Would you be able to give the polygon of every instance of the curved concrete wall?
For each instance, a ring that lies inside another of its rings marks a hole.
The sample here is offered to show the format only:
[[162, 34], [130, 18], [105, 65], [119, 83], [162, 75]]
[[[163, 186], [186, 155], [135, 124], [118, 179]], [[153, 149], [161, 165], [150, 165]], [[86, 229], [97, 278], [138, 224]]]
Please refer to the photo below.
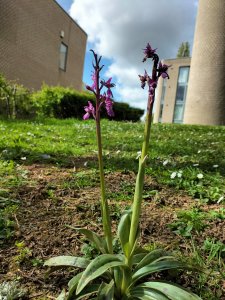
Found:
[[184, 117], [184, 123], [189, 124], [221, 125], [225, 125], [225, 0], [199, 0], [199, 4], [197, 20], [195, 30], [194, 44], [193, 48], [190, 73], [186, 103]]

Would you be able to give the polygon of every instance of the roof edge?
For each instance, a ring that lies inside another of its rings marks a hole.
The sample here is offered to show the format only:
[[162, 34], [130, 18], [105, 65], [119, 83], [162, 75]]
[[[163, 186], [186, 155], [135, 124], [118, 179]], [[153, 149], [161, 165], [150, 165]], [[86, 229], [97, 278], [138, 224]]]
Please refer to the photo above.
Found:
[[75, 21], [63, 7], [55, 0], [52, 1], [68, 16], [73, 22], [74, 23], [83, 31], [86, 36], [88, 36], [88, 35], [80, 25]]

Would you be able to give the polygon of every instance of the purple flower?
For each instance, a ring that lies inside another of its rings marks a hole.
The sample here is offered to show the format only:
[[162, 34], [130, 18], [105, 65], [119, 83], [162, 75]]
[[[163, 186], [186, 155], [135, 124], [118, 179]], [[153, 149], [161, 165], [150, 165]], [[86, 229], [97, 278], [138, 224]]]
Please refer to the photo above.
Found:
[[101, 107], [104, 102], [107, 113], [110, 117], [113, 117], [114, 116], [113, 107], [113, 101], [111, 99], [111, 94], [109, 93], [106, 94], [105, 92], [101, 97], [101, 105], [100, 103]]
[[85, 106], [84, 109], [86, 113], [83, 117], [84, 121], [85, 120], [89, 119], [90, 115], [92, 114], [95, 119], [95, 109], [91, 102], [89, 100], [88, 102], [88, 106]]
[[112, 78], [110, 78], [106, 81], [102, 80], [101, 83], [102, 85], [109, 89], [110, 89], [116, 85], [112, 83], [111, 82]]
[[150, 95], [154, 95], [155, 90], [157, 86], [157, 80], [154, 80], [149, 77], [148, 80], [149, 89], [149, 93]]
[[144, 51], [145, 56], [143, 60], [143, 62], [147, 60], [147, 58], [153, 58], [155, 53], [156, 49], [152, 49], [149, 43], [148, 43], [145, 49], [143, 49]]
[[141, 87], [144, 89], [146, 83], [148, 78], [148, 73], [147, 75], [146, 69], [144, 75], [138, 75], [140, 79], [141, 83]]
[[96, 72], [97, 71], [93, 72], [91, 78], [93, 82], [92, 86], [86, 85], [87, 90], [89, 90], [93, 92], [96, 91], [97, 87], [97, 77]]
[[105, 106], [107, 113], [110, 117], [113, 117], [114, 115], [113, 107], [113, 103], [111, 99], [107, 97], [106, 96], [105, 105]]
[[162, 76], [162, 78], [168, 78], [169, 80], [169, 76], [167, 70], [168, 72], [168, 68], [171, 66], [164, 64], [163, 65], [161, 61], [159, 62], [158, 71], [158, 75], [159, 77]]

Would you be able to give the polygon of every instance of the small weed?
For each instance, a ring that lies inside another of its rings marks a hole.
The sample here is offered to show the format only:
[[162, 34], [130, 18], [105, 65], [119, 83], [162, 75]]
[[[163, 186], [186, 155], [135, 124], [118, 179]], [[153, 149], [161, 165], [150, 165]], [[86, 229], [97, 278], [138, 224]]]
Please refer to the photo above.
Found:
[[177, 214], [177, 220], [167, 226], [175, 233], [182, 236], [186, 237], [190, 237], [192, 236], [192, 232], [194, 232], [198, 234], [207, 226], [205, 222], [204, 223], [205, 216], [206, 214], [202, 212], [198, 209], [194, 208], [195, 209], [184, 211], [179, 211]]
[[32, 255], [32, 254], [31, 250], [27, 247], [26, 247], [24, 242], [23, 241], [21, 242], [16, 242], [15, 245], [17, 248], [18, 254], [19, 255], [15, 256], [14, 260], [19, 266], [22, 262], [23, 263], [29, 260]]

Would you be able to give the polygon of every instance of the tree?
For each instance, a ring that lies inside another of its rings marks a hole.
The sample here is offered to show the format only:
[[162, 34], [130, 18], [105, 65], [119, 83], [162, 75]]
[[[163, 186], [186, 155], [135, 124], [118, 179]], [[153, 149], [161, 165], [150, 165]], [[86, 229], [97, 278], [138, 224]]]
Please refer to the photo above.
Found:
[[182, 42], [178, 50], [177, 54], [177, 58], [186, 57], [190, 57], [190, 46], [189, 42]]

